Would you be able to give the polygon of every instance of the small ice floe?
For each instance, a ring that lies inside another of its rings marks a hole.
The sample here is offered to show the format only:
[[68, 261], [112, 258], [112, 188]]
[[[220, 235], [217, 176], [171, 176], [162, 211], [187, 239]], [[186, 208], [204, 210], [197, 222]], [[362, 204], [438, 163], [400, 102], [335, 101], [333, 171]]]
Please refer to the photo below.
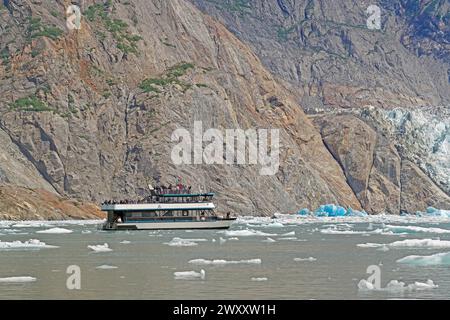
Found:
[[254, 224], [246, 224], [250, 227], [254, 227], [269, 228], [281, 228], [286, 227], [281, 223], [277, 222], [274, 222], [270, 223], [256, 225]]
[[58, 227], [54, 228], [53, 228], [45, 230], [36, 231], [36, 233], [47, 234], [68, 234], [73, 232], [72, 230], [61, 228], [56, 228]]
[[419, 266], [440, 265], [450, 265], [450, 252], [445, 252], [443, 253], [439, 253], [427, 256], [412, 255], [408, 256], [407, 256], [396, 261], [398, 263], [415, 265]]
[[237, 241], [240, 239], [236, 237], [232, 237], [227, 239], [230, 241]]
[[251, 281], [260, 282], [264, 281], [268, 281], [268, 278], [266, 277], [253, 277], [252, 276]]
[[299, 262], [312, 262], [317, 261], [317, 259], [313, 257], [310, 257], [306, 258], [294, 258], [294, 261]]
[[262, 263], [261, 259], [238, 260], [233, 261], [233, 260], [230, 261], [217, 259], [213, 260], [199, 259], [194, 259], [189, 261], [190, 264], [203, 265], [217, 265], [238, 264], [260, 264]]
[[23, 242], [19, 241], [7, 242], [2, 242], [0, 239], [0, 250], [3, 249], [7, 250], [18, 249], [24, 250], [25, 249], [31, 249], [52, 248], [58, 248], [58, 246], [48, 245], [46, 243], [36, 239], [30, 239], [30, 240]]
[[176, 247], [189, 247], [196, 246], [199, 244], [196, 242], [202, 242], [209, 241], [206, 239], [184, 239], [176, 237], [169, 242], [163, 243], [169, 246]]
[[247, 230], [234, 230], [224, 231], [223, 233], [227, 236], [231, 237], [236, 236], [236, 237], [255, 236], [277, 236], [277, 234], [272, 234], [250, 229], [245, 229]]
[[211, 241], [214, 243], [216, 242], [216, 239], [213, 238]]
[[368, 248], [378, 248], [386, 246], [390, 248], [427, 248], [431, 249], [436, 248], [450, 248], [450, 241], [433, 239], [407, 239], [405, 240], [397, 241], [387, 244], [370, 243], [362, 244], [358, 244], [357, 247]]
[[224, 244], [227, 240], [221, 237], [220, 238], [219, 240], [220, 244]]
[[364, 279], [362, 279], [358, 284], [358, 289], [361, 291], [384, 291], [398, 293], [410, 291], [416, 291], [434, 289], [439, 287], [431, 280], [427, 280], [426, 282], [416, 282], [412, 284], [407, 285], [403, 282], [396, 280], [391, 280], [385, 288], [375, 288], [374, 284]]
[[108, 247], [110, 246], [106, 243], [102, 245], [88, 245], [87, 247], [97, 253], [108, 252], [114, 251]]
[[119, 243], [121, 244], [130, 244], [131, 242], [132, 241], [124, 240]]
[[206, 274], [205, 270], [202, 269], [200, 272], [192, 271], [174, 272], [175, 279], [178, 280], [205, 280], [206, 278]]
[[291, 231], [293, 232], [284, 233], [286, 234], [281, 234], [280, 236], [284, 237], [288, 237], [295, 236], [296, 235], [295, 231]]
[[379, 251], [386, 252], [390, 250], [388, 246], [384, 245], [375, 250]]
[[269, 237], [264, 240], [262, 240], [262, 242], [271, 243], [273, 243], [277, 241]]
[[27, 221], [25, 222], [17, 223], [12, 226], [15, 228], [30, 228], [45, 227], [49, 227], [49, 225], [41, 222], [35, 221]]
[[278, 238], [278, 240], [291, 241], [299, 240], [295, 237], [281, 237], [283, 238]]
[[96, 269], [103, 270], [107, 270], [118, 269], [118, 267], [117, 266], [107, 265], [100, 265], [102, 266], [97, 266]]
[[82, 230], [81, 233], [84, 234], [88, 234], [92, 233], [92, 231], [88, 230]]
[[387, 224], [386, 229], [393, 231], [395, 233], [428, 233], [445, 234], [449, 234], [450, 230], [446, 229], [430, 227], [410, 226], [406, 226], [398, 225], [400, 226], [392, 225], [388, 225]]
[[0, 283], [22, 283], [33, 282], [37, 280], [35, 277], [27, 276], [16, 276], [14, 277], [10, 277], [0, 278]]

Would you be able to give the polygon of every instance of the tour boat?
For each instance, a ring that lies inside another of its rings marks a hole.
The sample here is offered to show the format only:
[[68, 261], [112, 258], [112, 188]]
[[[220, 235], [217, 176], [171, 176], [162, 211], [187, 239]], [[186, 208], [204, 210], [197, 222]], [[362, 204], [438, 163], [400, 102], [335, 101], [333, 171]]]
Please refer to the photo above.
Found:
[[102, 204], [101, 209], [107, 213], [107, 219], [103, 226], [103, 230], [152, 230], [175, 229], [228, 229], [236, 219], [228, 213], [224, 216], [220, 216], [215, 213], [215, 206], [212, 200], [214, 193], [198, 193], [194, 194], [177, 192], [178, 193], [156, 192], [152, 189], [152, 195], [148, 197], [142, 202], [125, 201], [115, 202], [107, 202]]

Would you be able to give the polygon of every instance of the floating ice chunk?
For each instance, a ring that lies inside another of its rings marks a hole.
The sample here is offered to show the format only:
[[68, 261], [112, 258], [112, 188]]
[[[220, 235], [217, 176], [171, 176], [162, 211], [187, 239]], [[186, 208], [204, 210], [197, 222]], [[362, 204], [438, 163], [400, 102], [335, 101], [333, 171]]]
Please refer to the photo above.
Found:
[[102, 266], [97, 266], [96, 269], [105, 270], [119, 269], [118, 268], [117, 266], [107, 265], [100, 265]]
[[188, 239], [176, 238], [178, 237], [174, 238], [169, 242], [163, 243], [169, 246], [176, 247], [189, 247], [196, 246], [199, 244], [195, 242]]
[[437, 288], [439, 287], [438, 285], [434, 284], [433, 280], [428, 279], [426, 283], [418, 282], [413, 283], [415, 284], [408, 285], [410, 286], [412, 290], [425, 290]]
[[219, 242], [220, 240], [220, 244], [224, 244], [227, 240], [221, 237], [220, 236]]
[[309, 209], [305, 208], [300, 210], [296, 213], [301, 216], [306, 216], [310, 215], [310, 213]]
[[384, 245], [377, 249], [377, 251], [379, 251], [386, 252], [390, 250], [388, 246]]
[[450, 210], [440, 210], [432, 207], [428, 207], [427, 210], [426, 214], [429, 216], [450, 217]]
[[317, 261], [317, 259], [313, 257], [308, 257], [310, 258], [294, 258], [294, 261], [299, 262], [312, 262]]
[[277, 241], [269, 237], [267, 238], [265, 239], [267, 240], [262, 240], [262, 242], [271, 243], [273, 243]]
[[246, 236], [277, 236], [277, 234], [272, 234], [250, 229], [246, 229], [248, 230], [234, 230], [224, 231], [225, 235], [231, 237], [235, 236], [239, 237]]
[[51, 228], [51, 229], [36, 231], [36, 233], [49, 234], [68, 234], [73, 232], [72, 230], [61, 228]]
[[35, 277], [27, 276], [17, 276], [15, 277], [10, 277], [0, 278], [0, 283], [20, 283], [33, 282], [37, 280]]
[[15, 228], [28, 228], [45, 227], [49, 227], [49, 225], [41, 222], [33, 221], [26, 221], [28, 222], [17, 223], [12, 226]]
[[216, 259], [216, 260], [196, 259], [194, 259], [189, 261], [189, 263], [199, 265], [217, 265], [238, 264], [260, 264], [262, 263], [261, 259], [238, 260], [236, 261], [230, 260], [232, 261], [222, 260]]
[[266, 281], [269, 279], [266, 277], [252, 277], [251, 280], [252, 281], [260, 282], [262, 281]]
[[408, 240], [397, 241], [390, 244], [388, 245], [391, 247], [412, 247], [431, 248], [449, 248], [450, 246], [450, 241], [441, 240], [425, 239], [406, 239]]
[[296, 235], [295, 231], [291, 231], [293, 232], [284, 233], [286, 234], [282, 234], [280, 235], [286, 237], [291, 236], [295, 236]]
[[121, 244], [130, 244], [131, 242], [127, 240], [124, 240], [119, 243]]
[[358, 284], [358, 289], [362, 291], [378, 291], [397, 292], [416, 291], [434, 289], [439, 287], [431, 280], [427, 280], [426, 282], [416, 282], [412, 284], [407, 285], [403, 282], [396, 280], [391, 280], [385, 288], [377, 288], [370, 282], [364, 279], [362, 279]]
[[258, 224], [246, 224], [250, 227], [255, 227], [272, 228], [281, 228], [285, 227], [282, 223], [276, 222], [273, 222], [269, 223], [265, 223], [257, 225]]
[[407, 232], [408, 233], [412, 232], [429, 233], [445, 234], [450, 233], [450, 230], [446, 229], [436, 228], [429, 227], [431, 228], [415, 226], [401, 226], [387, 225], [386, 228], [396, 233], [399, 232], [403, 233]]
[[192, 271], [174, 272], [175, 279], [178, 280], [196, 280], [198, 279], [205, 280], [206, 276], [206, 274], [205, 270], [202, 269], [200, 272]]
[[358, 289], [361, 290], [374, 290], [375, 288], [375, 286], [370, 282], [364, 279], [363, 279], [359, 281], [358, 285]]
[[92, 233], [92, 231], [88, 230], [82, 230], [81, 233], [84, 234], [88, 234]]
[[106, 242], [105, 244], [101, 245], [88, 245], [87, 247], [97, 253], [104, 252], [108, 252], [113, 251]]
[[48, 245], [47, 244], [36, 239], [30, 239], [30, 240], [23, 242], [19, 241], [7, 242], [2, 242], [0, 239], [0, 249], [4, 249], [8, 250], [13, 249], [31, 249], [52, 248], [58, 248], [58, 246]]
[[357, 244], [357, 247], [366, 248], [378, 248], [384, 246], [383, 244], [373, 243], [367, 243], [363, 244]]
[[407, 256], [396, 261], [398, 263], [414, 265], [420, 266], [439, 265], [450, 265], [450, 252], [446, 252], [444, 253], [440, 253], [427, 256], [425, 256], [413, 255]]
[[230, 237], [232, 238], [228, 238], [228, 240], [233, 241], [237, 241], [240, 239], [236, 237]]
[[359, 247], [366, 248], [379, 248], [385, 246], [392, 248], [400, 248], [404, 247], [409, 248], [450, 248], [450, 241], [441, 240], [427, 239], [405, 239], [407, 240], [396, 241], [385, 245], [385, 244], [372, 243], [360, 244], [356, 245]]
[[328, 205], [323, 205], [314, 211], [314, 215], [318, 216], [319, 217], [342, 217], [347, 215], [347, 210], [344, 208], [340, 206], [332, 204], [326, 204]]
[[282, 238], [278, 238], [278, 240], [285, 241], [293, 241], [298, 239], [295, 237], [280, 237]]
[[216, 242], [216, 239], [213, 238], [211, 241], [214, 243]]

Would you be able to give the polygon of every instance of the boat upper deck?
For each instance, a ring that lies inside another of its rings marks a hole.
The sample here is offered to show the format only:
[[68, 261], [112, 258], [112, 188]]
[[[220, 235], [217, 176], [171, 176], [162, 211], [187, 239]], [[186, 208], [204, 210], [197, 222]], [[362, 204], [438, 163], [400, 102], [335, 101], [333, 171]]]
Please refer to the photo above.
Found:
[[164, 194], [158, 194], [154, 193], [150, 196], [140, 201], [129, 200], [115, 201], [107, 201], [102, 204], [101, 209], [104, 211], [146, 211], [169, 210], [212, 210], [216, 208], [212, 202], [213, 193], [198, 193], [194, 194], [180, 193], [174, 194], [170, 193]]

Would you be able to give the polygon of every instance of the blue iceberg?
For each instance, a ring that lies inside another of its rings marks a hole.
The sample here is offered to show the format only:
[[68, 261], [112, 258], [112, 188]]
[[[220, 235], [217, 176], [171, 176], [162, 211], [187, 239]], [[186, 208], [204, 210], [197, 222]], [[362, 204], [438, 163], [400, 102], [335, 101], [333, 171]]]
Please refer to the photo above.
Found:
[[313, 212], [305, 208], [296, 213], [301, 216], [305, 216], [312, 215], [318, 217], [342, 217], [347, 216], [360, 217], [364, 217], [369, 215], [364, 211], [353, 210], [351, 207], [347, 209], [341, 206], [333, 204], [325, 204], [327, 205], [322, 205]]
[[428, 207], [426, 211], [426, 215], [429, 216], [446, 217], [450, 217], [450, 210], [445, 210], [437, 209], [433, 207]]
[[297, 212], [298, 215], [305, 216], [310, 215], [310, 213], [309, 209], [305, 208]]

